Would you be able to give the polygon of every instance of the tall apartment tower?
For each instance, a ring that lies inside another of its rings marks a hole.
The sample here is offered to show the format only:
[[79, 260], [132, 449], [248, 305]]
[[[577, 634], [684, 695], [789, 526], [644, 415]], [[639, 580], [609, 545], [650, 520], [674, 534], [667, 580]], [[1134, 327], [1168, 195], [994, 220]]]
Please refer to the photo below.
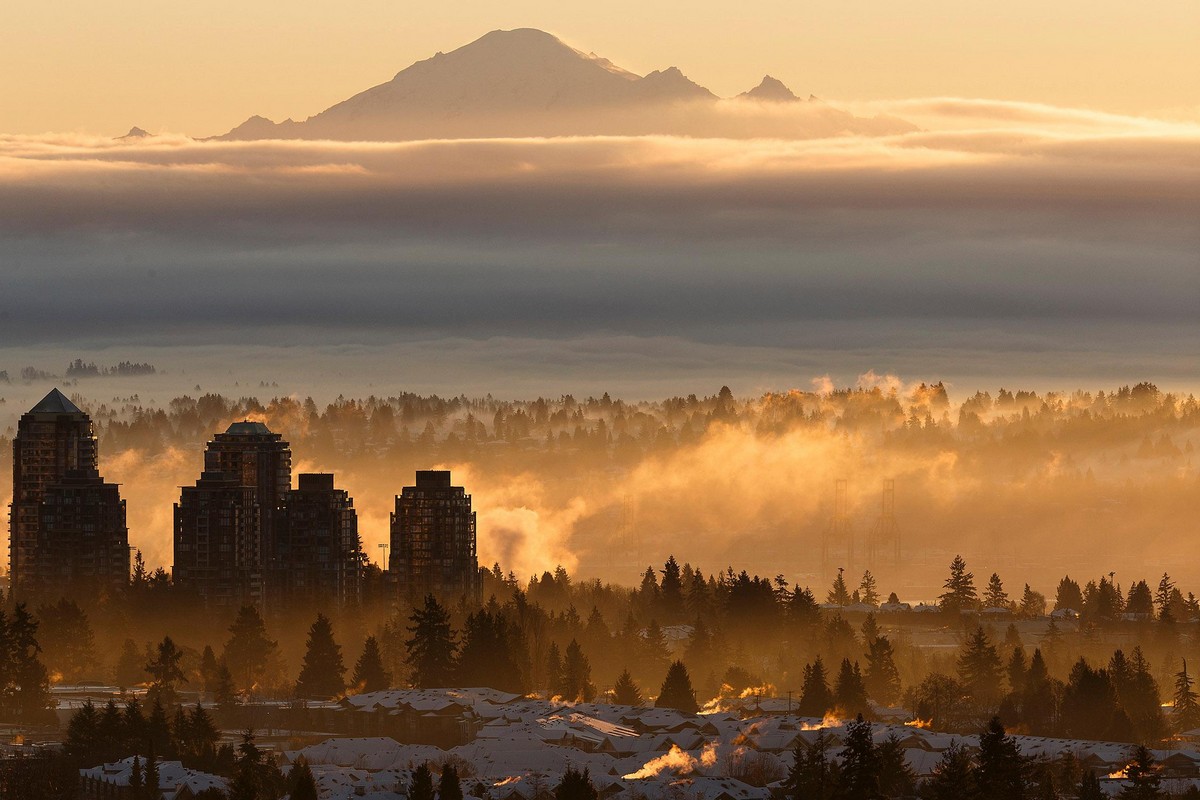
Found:
[[281, 434], [273, 433], [261, 422], [244, 421], [231, 424], [225, 432], [216, 434], [207, 446], [204, 457], [204, 471], [229, 473], [238, 476], [244, 486], [252, 487], [256, 490], [260, 513], [258, 524], [261, 540], [260, 551], [266, 555], [274, 550], [274, 511], [287, 491], [291, 489], [291, 450], [288, 442], [284, 441]]
[[[20, 419], [13, 445], [13, 497], [10, 509], [10, 578], [14, 593], [19, 597], [30, 592], [68, 588], [56, 585], [65, 576], [76, 576], [104, 583], [128, 580], [128, 540], [123, 507], [116, 485], [106, 484], [99, 478], [97, 444], [90, 418], [56, 388]], [[51, 506], [43, 509], [48, 493]], [[78, 502], [83, 506], [67, 508]]]
[[231, 424], [225, 432], [214, 435], [204, 454], [204, 471], [194, 487], [185, 487], [175, 508], [175, 560], [173, 576], [177, 585], [197, 593], [209, 605], [223, 606], [262, 601], [269, 556], [275, 551], [274, 512], [291, 486], [291, 452], [288, 443], [261, 422], [242, 421]]
[[259, 521], [261, 517], [257, 492], [253, 486], [247, 486], [239, 474], [205, 470], [194, 486], [182, 488], [180, 501], [174, 506], [174, 555], [173, 580], [178, 587], [196, 594], [209, 607], [235, 607], [247, 603], [260, 604], [264, 593]]
[[362, 549], [353, 501], [346, 491], [335, 487], [333, 474], [299, 474], [298, 488], [286, 491], [275, 517], [275, 544], [272, 552], [268, 588], [271, 603], [287, 604], [291, 601], [319, 600], [342, 606], [356, 604], [362, 597]]
[[471, 499], [462, 486], [452, 486], [450, 471], [417, 471], [415, 486], [404, 487], [395, 502], [395, 511], [391, 517], [389, 571], [401, 597], [416, 601], [428, 593], [447, 600], [456, 600], [463, 597], [478, 601], [481, 590], [476, 548], [476, 515], [472, 510]]

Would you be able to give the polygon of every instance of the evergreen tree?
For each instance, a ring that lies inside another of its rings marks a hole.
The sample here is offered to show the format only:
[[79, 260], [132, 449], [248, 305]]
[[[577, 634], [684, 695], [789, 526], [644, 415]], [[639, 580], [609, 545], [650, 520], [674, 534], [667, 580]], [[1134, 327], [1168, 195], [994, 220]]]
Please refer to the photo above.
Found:
[[944, 752], [942, 757], [934, 768], [932, 775], [925, 784], [922, 795], [925, 800], [974, 800], [978, 795], [973, 765], [969, 753], [955, 741]]
[[306, 759], [302, 756], [295, 761], [288, 775], [288, 786], [289, 800], [318, 800], [318, 790], [313, 773]]
[[830, 752], [833, 743], [825, 730], [819, 730], [812, 743], [806, 743], [803, 738], [797, 737], [793, 755], [793, 764], [783, 784], [785, 796], [794, 800], [834, 800], [840, 785], [840, 768], [838, 762], [831, 757]]
[[1021, 692], [1024, 688], [1028, 671], [1024, 650], [1020, 647], [1013, 647], [1006, 669], [1009, 686], [1012, 692]]
[[640, 706], [644, 702], [640, 690], [628, 670], [624, 669], [615, 683], [613, 693], [613, 702], [619, 705]]
[[590, 780], [589, 771], [585, 768], [581, 773], [572, 766], [568, 766], [561, 780], [554, 789], [554, 800], [597, 800], [598, 794]]
[[140, 756], [135, 754], [132, 762], [129, 782], [129, 786], [134, 792], [135, 797], [144, 794], [140, 791], [144, 788], [143, 771]]
[[341, 653], [341, 647], [335, 641], [330, 620], [323, 613], [319, 613], [309, 630], [303, 665], [295, 689], [296, 697], [315, 699], [329, 699], [341, 696], [345, 689], [345, 668]]
[[8, 707], [13, 718], [26, 723], [52, 722], [53, 716], [48, 673], [39, 656], [40, 648], [36, 636], [39, 624], [28, 611], [24, 603], [18, 603], [13, 610], [12, 617], [8, 620], [0, 611], [0, 640], [4, 642], [5, 660], [2, 671], [6, 680], [0, 700]]
[[1083, 773], [1076, 796], [1077, 800], [1107, 800], [1107, 796], [1103, 790], [1096, 774], [1089, 770]]
[[222, 708], [226, 708], [237, 702], [238, 696], [237, 688], [233, 680], [232, 672], [223, 658], [219, 663], [214, 691], [214, 699]]
[[252, 605], [245, 605], [240, 608], [234, 622], [229, 629], [231, 636], [225, 645], [223, 659], [238, 689], [250, 690], [253, 686], [267, 684], [277, 670], [278, 643], [268, 637], [264, 620], [256, 607]]
[[421, 763], [412, 773], [407, 794], [407, 800], [435, 800], [431, 771], [426, 763]]
[[69, 720], [63, 746], [64, 753], [79, 763], [87, 763], [92, 760], [99, 749], [100, 741], [99, 735], [100, 715], [89, 698]]
[[1046, 598], [1044, 595], [1031, 589], [1030, 585], [1026, 582], [1020, 602], [1019, 611], [1020, 615], [1027, 618], [1037, 618], [1045, 615], [1047, 603]]
[[1026, 796], [1023, 772], [1024, 762], [1015, 739], [1007, 735], [998, 717], [993, 717], [980, 736], [978, 762], [974, 772], [975, 782], [980, 800], [1023, 800]]
[[547, 652], [546, 663], [546, 685], [549, 698], [563, 695], [563, 666], [561, 653], [556, 642], [551, 642]]
[[662, 571], [662, 580], [660, 584], [660, 603], [663, 619], [669, 624], [675, 624], [684, 619], [685, 607], [681, 570], [673, 555], [668, 558]]
[[1129, 782], [1122, 790], [1118, 796], [1122, 800], [1156, 800], [1167, 797], [1166, 793], [1162, 790], [1159, 769], [1151, 752], [1143, 745], [1138, 745], [1135, 750], [1133, 759], [1125, 770], [1125, 777]]
[[202, 686], [204, 692], [211, 694], [215, 693], [217, 685], [219, 668], [218, 662], [214, 651], [211, 645], [205, 645], [201, 658], [200, 668], [199, 669]]
[[572, 639], [567, 647], [563, 667], [563, 695], [566, 700], [572, 702], [591, 702], [595, 695], [595, 688], [591, 681], [591, 669], [589, 661], [576, 640]]
[[1054, 609], [1056, 611], [1066, 609], [1072, 610], [1078, 613], [1084, 609], [1083, 595], [1078, 583], [1066, 575], [1060, 582], [1057, 588]]
[[888, 706], [894, 705], [899, 699], [901, 690], [901, 681], [898, 669], [895, 663], [894, 650], [887, 636], [878, 636], [868, 644], [866, 677], [865, 681], [869, 696], [881, 705]]
[[454, 670], [455, 638], [449, 622], [449, 615], [432, 594], [426, 596], [423, 608], [414, 610], [410, 618], [412, 625], [407, 629], [413, 636], [405, 642], [407, 654], [406, 662], [411, 672], [411, 682], [414, 688], [432, 688], [448, 685]]
[[1001, 665], [999, 655], [980, 625], [968, 639], [958, 658], [957, 667], [959, 678], [970, 697], [982, 705], [990, 705], [1000, 698], [1001, 682]]
[[1002, 581], [997, 573], [993, 573], [991, 576], [983, 598], [983, 606], [986, 608], [1001, 608], [1008, 609], [1011, 605], [1007, 594], [1004, 590]]
[[165, 706], [175, 705], [178, 699], [176, 683], [188, 683], [180, 665], [184, 654], [167, 635], [157, 646], [155, 656], [144, 668], [151, 678], [151, 685], [147, 700], [151, 702], [160, 702]]
[[1175, 686], [1172, 719], [1175, 730], [1181, 733], [1200, 727], [1200, 705], [1197, 694], [1193, 687], [1195, 682], [1188, 673], [1186, 659], [1183, 659], [1181, 671], [1175, 674]]
[[804, 716], [821, 718], [834, 706], [834, 697], [829, 687], [825, 667], [821, 657], [817, 656], [812, 663], [804, 668], [801, 696], [797, 707], [798, 713]]
[[115, 683], [122, 688], [128, 688], [133, 687], [143, 682], [146, 676], [144, 667], [145, 662], [134, 640], [127, 638], [124, 642], [114, 670]]
[[846, 714], [862, 716], [862, 712], [870, 710], [868, 701], [866, 687], [857, 661], [852, 664], [849, 659], [843, 659], [834, 687], [834, 706]]
[[508, 692], [524, 693], [525, 687], [518, 657], [524, 650], [519, 630], [509, 622], [504, 613], [494, 603], [467, 617], [462, 648], [459, 653], [456, 671], [458, 686], [486, 686]]
[[392, 675], [385, 670], [380, 649], [377, 640], [374, 636], [368, 636], [365, 641], [363, 651], [356, 663], [352, 677], [352, 682], [357, 691], [367, 693], [385, 690], [391, 687]]
[[840, 606], [848, 606], [851, 602], [851, 598], [844, 577], [844, 568], [839, 568], [838, 573], [827, 596], [827, 602]]
[[876, 581], [870, 570], [866, 570], [863, 575], [858, 590], [861, 602], [873, 606], [878, 606], [880, 602]]
[[906, 760], [905, 751], [896, 735], [892, 734], [877, 747], [877, 756], [879, 772], [879, 790], [882, 797], [890, 798], [909, 797], [915, 793], [916, 775]]
[[975, 609], [978, 604], [978, 598], [974, 582], [974, 575], [967, 570], [966, 563], [960, 555], [956, 555], [950, 566], [950, 575], [944, 585], [945, 592], [939, 597], [939, 604], [943, 611], [956, 614], [962, 611]]
[[806, 587], [802, 589], [798, 587], [792, 594], [787, 611], [788, 620], [794, 631], [801, 635], [808, 633], [819, 626], [821, 622], [820, 609], [811, 590]]
[[464, 800], [464, 796], [457, 769], [454, 765], [448, 764], [443, 767], [439, 780], [438, 793], [438, 800]]
[[858, 714], [855, 720], [847, 725], [845, 739], [842, 752], [842, 761], [838, 797], [847, 800], [875, 800], [879, 795], [879, 775], [880, 767], [872, 737], [871, 724], [865, 721], [862, 714]]
[[693, 687], [685, 665], [680, 661], [675, 661], [670, 666], [666, 675], [655, 703], [655, 707], [662, 708], [672, 708], [687, 714], [696, 714], [699, 709]]

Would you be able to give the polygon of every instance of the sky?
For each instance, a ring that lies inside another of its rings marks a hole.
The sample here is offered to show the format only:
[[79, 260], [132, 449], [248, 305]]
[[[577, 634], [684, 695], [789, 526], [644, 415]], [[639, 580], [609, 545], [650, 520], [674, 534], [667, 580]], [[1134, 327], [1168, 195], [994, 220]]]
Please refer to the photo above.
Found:
[[0, 38], [0, 133], [21, 134], [72, 131], [118, 136], [135, 124], [149, 130], [213, 136], [252, 116], [304, 119], [438, 51], [449, 51], [497, 28], [538, 27], [640, 74], [672, 65], [724, 97], [745, 91], [769, 72], [801, 94], [850, 101], [947, 96], [1034, 102], [1120, 113], [1196, 119], [1200, 116], [1200, 4], [1187, 0], [1134, 4], [1119, 0], [1011, 0], [1001, 3], [922, 0], [899, 4], [890, 0], [750, 0], [735, 5], [707, 0], [685, 3], [618, 0], [587, 4], [531, 0], [443, 3], [382, 0], [171, 3], [125, 0], [107, 3], [61, 0], [54, 3], [15, 3], [6, 8]]

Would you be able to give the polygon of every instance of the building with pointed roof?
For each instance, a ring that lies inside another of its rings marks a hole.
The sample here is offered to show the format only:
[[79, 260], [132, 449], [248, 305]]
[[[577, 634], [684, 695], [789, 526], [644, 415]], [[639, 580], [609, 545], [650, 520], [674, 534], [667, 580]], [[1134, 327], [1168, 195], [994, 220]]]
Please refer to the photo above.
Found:
[[117, 585], [128, 580], [128, 538], [125, 523], [125, 507], [116, 485], [104, 483], [99, 474], [97, 442], [90, 417], [60, 391], [55, 388], [21, 418], [13, 444], [13, 497], [10, 509], [10, 579], [16, 597], [44, 591], [60, 594], [82, 589], [89, 581]]

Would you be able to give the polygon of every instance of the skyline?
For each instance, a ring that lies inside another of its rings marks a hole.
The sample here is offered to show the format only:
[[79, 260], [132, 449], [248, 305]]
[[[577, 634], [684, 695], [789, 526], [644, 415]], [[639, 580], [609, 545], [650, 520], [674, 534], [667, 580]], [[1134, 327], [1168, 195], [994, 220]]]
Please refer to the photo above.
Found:
[[206, 136], [221, 133], [251, 115], [304, 119], [363, 87], [384, 81], [408, 64], [454, 48], [491, 30], [532, 26], [549, 30], [584, 52], [593, 51], [640, 74], [672, 66], [724, 97], [748, 90], [769, 73], [801, 93], [842, 101], [893, 101], [918, 97], [958, 97], [1030, 102], [1124, 114], [1200, 120], [1200, 60], [1189, 32], [1200, 26], [1200, 9], [1185, 0], [1168, 0], [1140, 10], [1119, 2], [1039, 4], [1027, 1], [979, 8], [938, 0], [900, 6], [873, 0], [851, 7], [826, 1], [799, 6], [772, 1], [741, 5], [732, 42], [724, 8], [713, 2], [645, 7], [626, 2], [591, 11], [534, 0], [498, 9], [471, 2], [452, 8], [362, 3], [351, 14], [329, 2], [297, 6], [274, 1], [247, 7], [223, 2], [200, 10], [128, 1], [113, 9], [70, 0], [51, 9], [31, 4], [15, 9], [0, 36], [0, 69], [17, 78], [0, 87], [0, 133], [15, 134], [80, 131], [117, 137], [135, 124], [152, 131]]

